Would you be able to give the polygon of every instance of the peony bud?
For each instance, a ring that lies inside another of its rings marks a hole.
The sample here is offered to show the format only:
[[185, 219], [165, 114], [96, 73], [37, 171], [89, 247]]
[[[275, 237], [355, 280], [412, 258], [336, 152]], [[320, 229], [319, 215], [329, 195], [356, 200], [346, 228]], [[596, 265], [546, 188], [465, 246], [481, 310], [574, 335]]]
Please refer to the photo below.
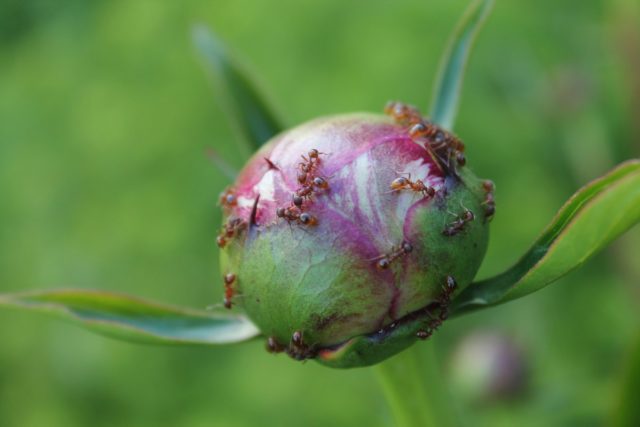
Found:
[[283, 351], [298, 360], [313, 358], [334, 368], [372, 365], [431, 335], [447, 319], [449, 300], [472, 281], [485, 253], [488, 239], [488, 223], [495, 211], [492, 182], [477, 179], [465, 165], [464, 146], [458, 138], [422, 118], [415, 108], [393, 102], [385, 108], [388, 115], [354, 114], [317, 119], [280, 134], [260, 149], [244, 168], [234, 184], [219, 199], [226, 217], [218, 239], [225, 285], [225, 307], [241, 307], [266, 336], [269, 351]]

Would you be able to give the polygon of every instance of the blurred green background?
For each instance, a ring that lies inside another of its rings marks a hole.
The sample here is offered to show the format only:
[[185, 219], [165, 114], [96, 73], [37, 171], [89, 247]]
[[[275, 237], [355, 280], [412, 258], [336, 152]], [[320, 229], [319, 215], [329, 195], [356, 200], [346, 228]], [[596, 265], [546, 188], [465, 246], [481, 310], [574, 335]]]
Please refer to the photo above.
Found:
[[[215, 199], [227, 182], [206, 157], [206, 148], [213, 147], [240, 168], [244, 154], [223, 115], [191, 45], [189, 33], [193, 23], [206, 23], [250, 63], [292, 125], [320, 115], [359, 110], [380, 111], [387, 100], [398, 99], [427, 108], [439, 56], [467, 0], [277, 1], [88, 1], [4, 0], [0, 6], [0, 292], [70, 286], [122, 291], [173, 303], [202, 307], [222, 301], [215, 240], [221, 217]], [[469, 66], [456, 130], [467, 144], [469, 164], [479, 175], [496, 181], [497, 213], [482, 278], [498, 272], [516, 261], [561, 205], [579, 186], [627, 158], [640, 156], [640, 9], [637, 0], [530, 0], [517, 2], [500, 1], [480, 35]], [[265, 353], [261, 341], [225, 348], [155, 348], [116, 342], [36, 315], [0, 310], [0, 426], [40, 427], [109, 426], [389, 426], [392, 418], [370, 369], [338, 371]], [[638, 226], [582, 268], [547, 289], [504, 306], [450, 321], [427, 345], [436, 345], [442, 369], [452, 386], [450, 398], [464, 426], [596, 426], [608, 424], [619, 403], [621, 384], [630, 369], [631, 351], [640, 341], [640, 230]], [[482, 333], [501, 336], [519, 348], [526, 378], [500, 397], [487, 395], [470, 364], [459, 365], [468, 335]]]

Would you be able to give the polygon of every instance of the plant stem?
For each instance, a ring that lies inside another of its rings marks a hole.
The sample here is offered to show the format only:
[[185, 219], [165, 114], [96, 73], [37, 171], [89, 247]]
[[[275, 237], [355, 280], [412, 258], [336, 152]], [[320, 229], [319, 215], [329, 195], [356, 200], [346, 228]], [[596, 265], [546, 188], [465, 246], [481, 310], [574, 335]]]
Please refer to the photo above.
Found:
[[374, 367], [395, 419], [395, 427], [443, 427], [453, 425], [453, 414], [449, 413], [448, 393], [448, 389], [443, 385], [436, 358], [434, 342], [421, 345], [415, 345], [390, 359]]

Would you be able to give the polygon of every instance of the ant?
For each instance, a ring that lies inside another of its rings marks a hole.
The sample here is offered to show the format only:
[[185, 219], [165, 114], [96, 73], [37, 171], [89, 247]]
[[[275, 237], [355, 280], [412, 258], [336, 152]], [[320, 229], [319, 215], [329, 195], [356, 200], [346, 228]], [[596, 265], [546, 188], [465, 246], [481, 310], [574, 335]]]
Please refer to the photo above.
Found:
[[392, 117], [396, 123], [407, 126], [413, 125], [415, 123], [421, 121], [421, 115], [419, 111], [416, 107], [399, 102], [395, 101], [391, 101], [386, 104], [384, 109], [384, 113]]
[[391, 252], [388, 254], [383, 255], [374, 259], [376, 262], [376, 267], [380, 270], [385, 270], [389, 268], [392, 262], [404, 255], [411, 253], [413, 251], [413, 247], [408, 241], [404, 241], [397, 247], [393, 246]]
[[458, 165], [463, 166], [466, 164], [466, 158], [463, 153], [465, 147], [463, 143], [456, 137], [445, 131], [440, 129], [435, 125], [427, 121], [420, 121], [412, 126], [409, 130], [409, 136], [412, 138], [426, 138], [425, 146], [428, 150], [433, 152], [443, 164], [450, 168], [450, 159], [454, 154]]
[[300, 157], [304, 160], [297, 165], [300, 170], [297, 176], [298, 182], [303, 185], [308, 184], [315, 178], [315, 173], [319, 166], [321, 160], [320, 155], [327, 154], [321, 152], [316, 149], [312, 149], [307, 153], [307, 157], [303, 155]]
[[449, 306], [452, 294], [454, 293], [457, 288], [457, 282], [453, 276], [447, 276], [441, 293], [438, 297], [437, 300], [440, 310], [438, 317], [434, 317], [426, 310], [426, 315], [430, 318], [426, 329], [421, 329], [416, 332], [416, 337], [421, 340], [424, 340], [430, 337], [442, 324], [448, 317], [449, 311]]
[[429, 338], [433, 333], [434, 330], [430, 328], [425, 329], [427, 330], [420, 330], [416, 332], [416, 337], [421, 340], [425, 340]]
[[229, 239], [234, 237], [241, 232], [247, 227], [247, 222], [239, 218], [232, 218], [224, 225], [223, 229], [219, 235], [218, 235], [216, 240], [218, 247], [223, 248], [227, 245]]
[[302, 212], [301, 209], [295, 206], [291, 206], [287, 208], [278, 208], [276, 211], [276, 216], [283, 219], [287, 220], [289, 223], [294, 222], [304, 225], [313, 226], [317, 225], [317, 218], [310, 214], [306, 212]]
[[304, 211], [304, 205], [305, 199], [310, 201], [317, 189], [324, 190], [329, 189], [329, 185], [326, 179], [315, 174], [321, 161], [320, 156], [325, 154], [314, 148], [307, 152], [307, 156], [301, 155], [303, 161], [298, 164], [297, 182], [302, 186], [292, 194], [291, 205], [287, 207], [281, 207], [276, 210], [276, 216], [290, 222], [296, 222], [299, 224], [313, 226], [317, 224], [317, 218], [310, 214]]
[[472, 221], [475, 219], [475, 215], [469, 209], [465, 209], [465, 210], [461, 215], [457, 216], [456, 220], [448, 224], [445, 228], [442, 233], [446, 236], [450, 237], [455, 235], [464, 230], [467, 223]]
[[303, 198], [311, 199], [310, 198], [314, 191], [312, 186], [303, 186], [295, 192], [294, 197], [297, 196]]
[[436, 126], [430, 122], [426, 121], [421, 121], [413, 126], [409, 130], [409, 136], [412, 138], [429, 138], [433, 137], [438, 130], [437, 126]]
[[432, 187], [428, 186], [421, 180], [411, 181], [411, 174], [408, 174], [408, 177], [399, 177], [393, 180], [390, 185], [392, 192], [396, 192], [401, 191], [406, 189], [422, 193], [424, 197], [433, 197], [437, 191]]
[[308, 159], [306, 156], [302, 155], [303, 162], [299, 163], [299, 167], [302, 172], [306, 173], [313, 172], [318, 166], [320, 162], [320, 155], [326, 153], [323, 153], [314, 148], [307, 152]]
[[219, 199], [219, 205], [226, 207], [236, 206], [237, 204], [237, 198], [233, 192], [233, 188], [227, 188], [225, 191], [220, 194]]
[[268, 352], [273, 353], [279, 353], [284, 351], [286, 347], [279, 342], [277, 340], [274, 336], [269, 336], [267, 339], [266, 348]]
[[448, 317], [448, 312], [449, 306], [451, 299], [452, 294], [454, 293], [458, 286], [456, 281], [453, 276], [447, 276], [445, 285], [443, 287], [442, 292], [438, 299], [438, 303], [440, 304], [441, 312], [440, 310], [439, 320], [442, 321], [446, 320]]
[[304, 340], [302, 331], [296, 330], [292, 335], [289, 347], [286, 351], [289, 356], [297, 360], [303, 360], [315, 357], [316, 353], [313, 347], [305, 343]]
[[493, 192], [495, 188], [494, 183], [490, 180], [485, 180], [482, 185], [485, 192], [485, 198], [482, 204], [484, 207], [485, 215], [485, 219], [490, 221], [493, 217], [495, 213], [495, 201]]
[[305, 184], [295, 192], [292, 196], [292, 200], [295, 206], [301, 207], [303, 199], [311, 199], [312, 194], [316, 193], [316, 189], [327, 190], [329, 189], [329, 185], [326, 179], [319, 176], [315, 176], [311, 181], [309, 185]]
[[231, 309], [233, 304], [232, 301], [235, 291], [233, 285], [236, 279], [236, 275], [232, 273], [229, 273], [224, 276], [224, 282], [225, 294], [223, 303], [225, 308]]

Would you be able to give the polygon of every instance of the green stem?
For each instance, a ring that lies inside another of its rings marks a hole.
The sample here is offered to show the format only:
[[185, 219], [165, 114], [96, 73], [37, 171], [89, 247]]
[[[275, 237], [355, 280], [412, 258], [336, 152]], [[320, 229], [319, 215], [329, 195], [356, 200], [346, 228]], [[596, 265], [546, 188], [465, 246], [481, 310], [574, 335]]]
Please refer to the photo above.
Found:
[[433, 342], [421, 345], [419, 343], [388, 360], [374, 367], [376, 373], [382, 386], [383, 391], [395, 418], [395, 427], [443, 427], [452, 425], [453, 415], [448, 410], [447, 390], [442, 381], [437, 362]]

